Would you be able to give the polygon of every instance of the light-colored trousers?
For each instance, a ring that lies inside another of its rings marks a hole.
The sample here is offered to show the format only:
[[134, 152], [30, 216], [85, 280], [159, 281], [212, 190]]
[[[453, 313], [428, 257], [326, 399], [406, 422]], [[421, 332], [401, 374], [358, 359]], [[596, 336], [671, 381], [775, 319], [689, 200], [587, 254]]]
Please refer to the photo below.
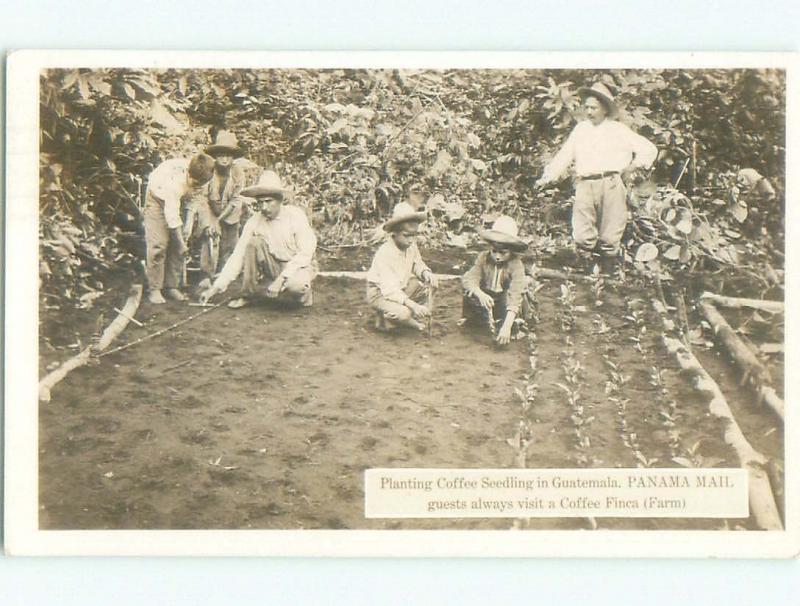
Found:
[[[246, 295], [263, 296], [268, 286], [282, 271], [286, 263], [275, 258], [270, 252], [269, 246], [264, 238], [254, 236], [247, 245], [244, 258], [242, 280], [242, 293]], [[282, 292], [304, 304], [310, 304], [311, 298], [311, 284], [318, 271], [316, 261], [312, 261], [311, 266], [299, 268], [290, 274], [287, 278]]]
[[184, 263], [184, 259], [178, 252], [169, 230], [164, 213], [164, 202], [151, 194], [148, 189], [146, 196], [146, 200], [143, 212], [146, 246], [146, 276], [150, 290], [160, 290], [164, 288], [176, 288], [180, 286]]
[[579, 252], [589, 253], [597, 247], [600, 253], [606, 256], [614, 256], [618, 254], [622, 237], [627, 223], [627, 192], [620, 175], [616, 174], [601, 178], [577, 181], [575, 199], [572, 216], [572, 230], [574, 243]]
[[[368, 283], [367, 288], [367, 299], [370, 306], [374, 309], [382, 314], [388, 321], [404, 323], [411, 319], [412, 313], [408, 307], [399, 303], [385, 299], [376, 285]], [[428, 291], [428, 287], [422, 283], [416, 277], [412, 277], [404, 290], [405, 294], [415, 302], [421, 304], [426, 304]]]

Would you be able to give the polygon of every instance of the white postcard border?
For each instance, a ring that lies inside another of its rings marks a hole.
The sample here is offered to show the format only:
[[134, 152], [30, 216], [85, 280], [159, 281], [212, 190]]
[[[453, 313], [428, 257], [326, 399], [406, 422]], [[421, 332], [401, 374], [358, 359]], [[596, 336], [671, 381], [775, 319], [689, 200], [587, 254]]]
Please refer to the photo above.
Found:
[[[38, 143], [39, 70], [49, 67], [319, 68], [323, 67], [486, 68], [646, 68], [781, 67], [787, 69], [787, 167], [797, 166], [800, 146], [800, 56], [786, 53], [584, 53], [454, 52], [256, 52], [54, 51], [19, 51], [11, 54], [7, 64], [6, 322], [5, 441], [5, 548], [11, 554], [86, 555], [203, 555], [318, 556], [531, 557], [793, 557], [800, 549], [797, 423], [793, 400], [799, 378], [787, 372], [785, 396], [787, 411], [784, 431], [786, 455], [786, 529], [780, 532], [670, 531], [428, 531], [317, 530], [233, 531], [210, 530], [194, 531], [43, 531], [38, 529], [37, 341]], [[798, 268], [798, 230], [800, 210], [795, 202], [800, 191], [800, 170], [786, 170], [786, 307], [789, 311], [798, 300], [798, 286], [792, 278]], [[797, 317], [787, 312], [785, 368], [797, 368]]]

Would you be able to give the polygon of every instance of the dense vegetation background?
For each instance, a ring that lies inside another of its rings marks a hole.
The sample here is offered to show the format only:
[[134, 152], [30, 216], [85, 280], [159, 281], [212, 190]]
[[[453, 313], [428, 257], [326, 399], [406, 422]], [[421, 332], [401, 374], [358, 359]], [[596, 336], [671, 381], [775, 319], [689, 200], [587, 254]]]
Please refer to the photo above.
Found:
[[[253, 179], [262, 167], [276, 169], [294, 193], [294, 202], [310, 208], [324, 247], [361, 242], [401, 198], [426, 204], [434, 216], [423, 237], [428, 245], [466, 247], [473, 241], [475, 228], [503, 212], [517, 217], [540, 257], [568, 244], [572, 184], [567, 179], [556, 189], [537, 193], [532, 184], [581, 115], [576, 89], [601, 78], [614, 88], [622, 110], [620, 119], [656, 143], [660, 151], [655, 171], [631, 191], [632, 220], [625, 241], [629, 260], [664, 274], [732, 268], [768, 285], [783, 265], [785, 74], [777, 70], [474, 70], [418, 71], [376, 70], [189, 70], [75, 69], [48, 71], [41, 76], [40, 135], [40, 292], [44, 309], [90, 306], [105, 290], [109, 274], [137, 270], [143, 253], [140, 211], [148, 175], [164, 159], [198, 152], [221, 127], [235, 132], [246, 149]], [[735, 178], [742, 168], [754, 168], [776, 187], [774, 197]]]

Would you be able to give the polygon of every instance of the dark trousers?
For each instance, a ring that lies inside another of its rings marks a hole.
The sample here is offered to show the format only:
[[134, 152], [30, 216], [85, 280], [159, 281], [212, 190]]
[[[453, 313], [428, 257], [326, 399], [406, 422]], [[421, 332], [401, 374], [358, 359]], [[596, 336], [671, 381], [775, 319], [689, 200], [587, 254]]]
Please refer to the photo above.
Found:
[[[484, 309], [476, 297], [465, 292], [462, 301], [462, 317], [466, 319], [468, 324], [485, 324], [487, 320], [487, 315], [488, 311]], [[504, 320], [507, 312], [506, 297], [504, 292], [494, 293], [488, 291], [484, 291], [492, 297], [494, 304], [491, 313], [495, 322]]]
[[[486, 324], [487, 320], [487, 312], [474, 295], [464, 293], [462, 301], [462, 317], [465, 318], [468, 324]], [[507, 299], [505, 291], [497, 293], [488, 291], [484, 291], [492, 297], [494, 303], [491, 313], [494, 321], [502, 323], [505, 319], [507, 312]], [[529, 315], [531, 302], [529, 299], [530, 294], [526, 292], [523, 296], [519, 311], [517, 317], [527, 319]]]

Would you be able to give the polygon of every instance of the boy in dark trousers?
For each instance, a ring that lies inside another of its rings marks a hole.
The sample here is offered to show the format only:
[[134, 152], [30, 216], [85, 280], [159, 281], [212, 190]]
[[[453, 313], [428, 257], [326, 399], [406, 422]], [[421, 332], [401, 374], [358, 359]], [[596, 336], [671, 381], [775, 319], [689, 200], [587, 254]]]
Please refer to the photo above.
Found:
[[491, 245], [490, 250], [480, 253], [473, 267], [462, 276], [462, 285], [464, 289], [463, 308], [463, 316], [467, 322], [486, 322], [490, 319], [494, 326], [498, 322], [503, 322], [496, 334], [496, 342], [500, 345], [507, 345], [511, 339], [511, 332], [516, 318], [527, 314], [526, 293], [528, 282], [523, 263], [518, 254], [526, 250], [527, 244], [518, 237], [518, 229], [515, 221], [511, 217], [504, 215], [497, 218], [490, 230], [481, 232], [481, 236]]

